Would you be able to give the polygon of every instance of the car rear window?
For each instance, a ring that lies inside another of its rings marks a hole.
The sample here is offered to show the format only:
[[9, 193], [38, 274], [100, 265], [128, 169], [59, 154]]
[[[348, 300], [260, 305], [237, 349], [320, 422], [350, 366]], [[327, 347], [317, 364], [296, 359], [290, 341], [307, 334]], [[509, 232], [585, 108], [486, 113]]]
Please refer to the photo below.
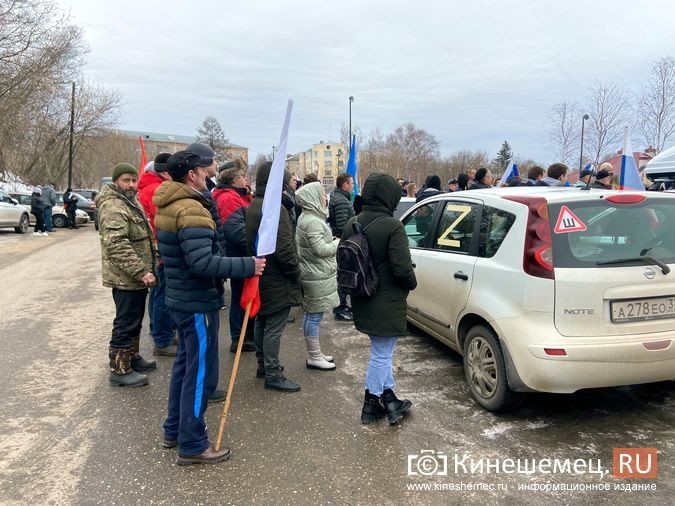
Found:
[[[549, 217], [552, 234], [554, 266], [558, 267], [593, 268], [602, 267], [604, 262], [647, 256], [654, 257], [666, 263], [675, 263], [675, 200], [647, 199], [638, 204], [619, 204], [603, 200], [568, 203], [561, 205], [549, 205]], [[604, 265], [610, 267], [617, 264]]]

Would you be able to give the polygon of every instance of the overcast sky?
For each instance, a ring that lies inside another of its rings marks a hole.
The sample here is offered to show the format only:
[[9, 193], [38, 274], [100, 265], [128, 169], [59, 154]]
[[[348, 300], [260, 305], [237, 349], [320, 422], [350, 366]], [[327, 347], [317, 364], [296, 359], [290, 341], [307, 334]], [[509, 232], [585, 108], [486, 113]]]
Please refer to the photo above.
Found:
[[[516, 155], [546, 163], [553, 162], [549, 143], [547, 117], [553, 105], [563, 101], [584, 101], [592, 80], [620, 84], [636, 92], [656, 59], [675, 55], [675, 3], [671, 0], [619, 1], [421, 1], [256, 1], [58, 0], [83, 30], [89, 48], [85, 76], [122, 93], [123, 105], [121, 128], [192, 136], [206, 115], [216, 116], [231, 142], [249, 147], [250, 159], [278, 144], [287, 98], [295, 101], [289, 137], [289, 152], [303, 151], [319, 140], [338, 140], [341, 124], [349, 121], [348, 97], [353, 94], [352, 124], [366, 133], [377, 127], [385, 134], [408, 121], [436, 136], [443, 156], [460, 149], [485, 149], [493, 158], [504, 140], [508, 140]], [[634, 149], [643, 149], [635, 131]]]

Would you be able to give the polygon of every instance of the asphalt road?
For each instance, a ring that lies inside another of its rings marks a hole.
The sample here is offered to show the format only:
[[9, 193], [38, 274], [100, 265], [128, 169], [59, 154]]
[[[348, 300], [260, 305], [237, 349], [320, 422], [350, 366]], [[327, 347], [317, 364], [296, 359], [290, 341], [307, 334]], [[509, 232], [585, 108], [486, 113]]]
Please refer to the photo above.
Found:
[[[162, 357], [148, 387], [136, 389], [111, 388], [107, 381], [107, 349], [114, 309], [109, 290], [101, 287], [99, 241], [92, 225], [76, 231], [61, 230], [48, 237], [23, 236], [0, 230], [0, 504], [365, 504], [495, 504], [675, 504], [675, 389], [671, 382], [656, 393], [627, 388], [597, 390], [568, 395], [532, 395], [517, 413], [495, 416], [474, 404], [466, 387], [460, 357], [417, 331], [400, 339], [395, 366], [399, 393], [415, 402], [412, 412], [400, 426], [390, 427], [384, 422], [366, 427], [359, 423], [363, 381], [369, 350], [368, 341], [348, 323], [338, 323], [327, 315], [322, 330], [325, 351], [336, 356], [336, 372], [322, 372], [305, 369], [300, 309], [294, 310], [297, 322], [289, 325], [281, 347], [287, 376], [302, 385], [301, 393], [285, 394], [264, 390], [262, 380], [255, 379], [255, 360], [251, 353], [243, 356], [224, 439], [233, 452], [230, 461], [214, 466], [176, 467], [174, 451], [160, 447], [171, 361]], [[613, 478], [612, 455], [615, 447], [649, 447], [658, 449], [658, 475], [654, 480]], [[533, 473], [513, 473], [496, 463], [504, 459], [525, 460], [525, 472], [531, 459], [591, 460], [592, 469], [599, 464], [606, 474], [561, 472], [550, 474], [543, 465]], [[221, 389], [226, 387], [232, 361], [223, 311], [221, 321]], [[447, 457], [448, 475], [420, 475], [434, 470], [417, 464], [422, 451], [434, 451], [440, 472]], [[207, 422], [216, 433], [222, 403], [208, 409]], [[149, 355], [150, 339], [144, 326], [141, 348]], [[626, 485], [649, 491], [625, 491]]]

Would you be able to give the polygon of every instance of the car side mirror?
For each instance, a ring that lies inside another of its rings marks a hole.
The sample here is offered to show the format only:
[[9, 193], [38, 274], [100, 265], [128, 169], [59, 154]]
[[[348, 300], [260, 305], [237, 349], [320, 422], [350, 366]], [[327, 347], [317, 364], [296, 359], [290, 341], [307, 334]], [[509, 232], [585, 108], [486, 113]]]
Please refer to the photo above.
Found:
[[15, 205], [19, 205], [19, 203], [16, 199], [12, 198], [10, 198], [12, 204]]

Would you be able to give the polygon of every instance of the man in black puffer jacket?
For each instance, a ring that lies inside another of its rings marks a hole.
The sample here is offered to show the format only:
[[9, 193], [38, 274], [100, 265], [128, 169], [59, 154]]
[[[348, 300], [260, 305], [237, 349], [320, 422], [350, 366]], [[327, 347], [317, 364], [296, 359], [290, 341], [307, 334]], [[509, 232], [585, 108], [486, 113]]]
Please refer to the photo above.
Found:
[[219, 310], [223, 305], [223, 287], [219, 279], [248, 277], [261, 274], [265, 264], [265, 259], [245, 258], [231, 258], [220, 256], [213, 220], [209, 211], [209, 204], [201, 193], [206, 187], [205, 161], [198, 155], [187, 151], [178, 151], [167, 162], [167, 169], [173, 180], [162, 183], [155, 192], [153, 201], [157, 207], [155, 222], [159, 247], [166, 274], [166, 302], [179, 335], [178, 351], [174, 364], [169, 392], [168, 415], [164, 425], [164, 447], [179, 447], [177, 464], [216, 463], [229, 458], [229, 449], [225, 448], [217, 452], [210, 448], [204, 419], [207, 404], [218, 382], [218, 350]]
[[[300, 306], [302, 302], [302, 294], [300, 284], [300, 272], [291, 219], [288, 210], [281, 204], [275, 252], [267, 256], [266, 269], [260, 280], [259, 288], [261, 305], [256, 317], [254, 332], [258, 365], [256, 376], [265, 379], [265, 388], [288, 392], [300, 391], [300, 386], [284, 377], [279, 359], [280, 342], [291, 307]], [[256, 191], [252, 202], [246, 212], [246, 240], [249, 254], [255, 254], [257, 237], [262, 217], [262, 206], [271, 170], [272, 162], [265, 162], [259, 167], [256, 178]], [[285, 169], [283, 187], [288, 185], [292, 174]]]
[[[329, 202], [329, 213], [328, 222], [335, 237], [340, 238], [345, 225], [355, 214], [351, 199], [351, 194], [354, 188], [353, 177], [347, 173], [342, 173], [337, 176], [336, 183], [336, 188], [331, 192]], [[333, 310], [334, 318], [339, 321], [353, 321], [352, 309], [347, 303], [347, 294], [338, 285], [338, 293], [341, 304]]]

